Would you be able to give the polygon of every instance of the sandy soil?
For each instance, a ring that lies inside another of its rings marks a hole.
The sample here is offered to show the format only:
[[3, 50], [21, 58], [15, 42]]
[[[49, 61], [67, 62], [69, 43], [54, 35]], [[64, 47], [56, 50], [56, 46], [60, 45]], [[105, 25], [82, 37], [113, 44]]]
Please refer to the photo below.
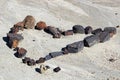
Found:
[[[72, 29], [72, 25], [78, 24], [82, 25], [85, 27], [89, 25], [93, 27], [95, 29], [99, 27], [102, 28], [110, 26], [115, 26], [120, 25], [120, 1], [118, 0], [84, 0], [0, 0], [0, 28], [1, 26], [0, 35], [0, 80], [33, 80], [120, 80], [120, 35], [120, 29], [117, 30], [117, 34], [109, 41], [104, 43], [98, 44], [95, 45], [90, 48], [85, 48], [81, 52], [74, 54], [70, 54], [52, 59], [43, 64], [48, 65], [52, 68], [49, 70], [44, 74], [40, 74], [35, 71], [35, 68], [39, 68], [40, 65], [38, 65], [30, 67], [22, 63], [21, 59], [15, 57], [14, 54], [15, 52], [11, 49], [10, 49], [6, 46], [6, 42], [4, 41], [4, 37], [6, 37], [6, 34], [14, 24], [22, 20], [23, 20], [26, 15], [31, 15], [35, 17], [36, 21], [37, 22], [41, 20], [46, 22], [48, 26], [49, 25], [52, 25], [61, 29], [64, 30]], [[26, 56], [28, 56], [34, 59], [38, 59], [40, 57], [45, 56], [50, 52], [59, 51], [68, 44], [71, 43], [82, 40], [89, 35], [80, 34], [76, 34], [72, 36], [68, 36], [64, 37], [63, 35], [60, 39], [53, 39], [52, 36], [42, 31], [32, 29], [30, 30], [24, 30], [23, 32], [19, 32], [24, 36], [24, 40], [20, 43], [20, 45], [18, 46], [26, 48], [28, 52]], [[58, 66], [62, 67], [59, 73], [55, 73], [51, 70], [54, 68]], [[115, 59], [115, 61], [110, 63], [109, 59], [111, 58]], [[32, 41], [35, 40], [35, 42]]]

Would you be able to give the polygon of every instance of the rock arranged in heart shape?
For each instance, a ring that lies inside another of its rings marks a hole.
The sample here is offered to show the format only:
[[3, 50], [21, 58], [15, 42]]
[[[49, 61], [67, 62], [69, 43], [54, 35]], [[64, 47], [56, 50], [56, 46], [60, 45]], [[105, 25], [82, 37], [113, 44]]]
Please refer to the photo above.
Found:
[[[56, 28], [52, 26], [47, 26], [45, 22], [43, 21], [39, 21], [36, 25], [35, 27], [35, 18], [33, 16], [29, 15], [27, 16], [26, 16], [24, 20], [15, 24], [11, 29], [11, 30], [7, 35], [8, 41], [7, 43], [10, 48], [15, 48], [14, 50], [18, 52], [15, 53], [16, 57], [20, 58], [24, 57], [24, 59], [22, 59], [23, 63], [27, 64], [28, 66], [32, 66], [40, 63], [44, 63], [46, 61], [59, 56], [68, 54], [69, 53], [77, 53], [81, 51], [85, 47], [90, 47], [98, 43], [102, 43], [107, 41], [110, 40], [111, 36], [112, 38], [117, 32], [116, 28], [118, 28], [118, 25], [115, 29], [115, 27], [105, 27], [103, 31], [101, 28], [100, 28], [93, 30], [94, 29], [90, 26], [87, 26], [85, 29], [83, 26], [79, 25], [74, 25], [72, 28], [72, 30], [61, 31], [59, 28]], [[34, 28], [38, 30], [42, 30], [42, 29], [46, 32], [52, 35], [54, 39], [55, 38], [59, 38], [63, 35], [65, 36], [72, 35], [77, 33], [82, 34], [91, 34], [89, 33], [93, 34], [83, 39], [85, 40], [82, 41], [78, 41], [71, 44], [65, 45], [67, 46], [60, 51], [54, 52], [49, 53], [47, 56], [43, 57], [41, 57], [37, 60], [32, 59], [28, 57], [25, 57], [25, 56], [27, 52], [27, 50], [23, 48], [19, 48], [18, 45], [20, 41], [24, 39], [22, 35], [18, 34], [16, 34], [20, 31], [18, 30], [24, 30], [24, 28], [27, 29], [32, 29]], [[47, 66], [41, 65], [40, 68], [41, 73], [43, 73], [48, 69], [50, 68]], [[62, 69], [59, 67], [55, 67], [57, 68], [53, 69], [54, 72], [58, 72]]]

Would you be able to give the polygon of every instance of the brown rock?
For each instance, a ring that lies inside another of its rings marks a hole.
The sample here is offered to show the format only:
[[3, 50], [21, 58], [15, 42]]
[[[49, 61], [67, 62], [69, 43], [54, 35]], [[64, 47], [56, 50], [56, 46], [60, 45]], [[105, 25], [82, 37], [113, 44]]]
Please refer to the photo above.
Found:
[[27, 29], [31, 29], [35, 27], [35, 18], [33, 16], [29, 15], [28, 16], [27, 15], [23, 21], [24, 23], [24, 27]]
[[63, 34], [64, 36], [73, 35], [73, 30], [66, 30], [68, 31], [64, 31]]
[[38, 22], [35, 28], [39, 30], [44, 29], [47, 27], [46, 23], [42, 21]]
[[29, 60], [30, 62], [30, 58], [28, 57], [24, 57], [26, 58], [22, 59], [23, 63], [28, 63]]
[[24, 57], [26, 55], [27, 51], [26, 49], [22, 48], [21, 48], [17, 51], [17, 55], [15, 55], [19, 58]]
[[17, 30], [22, 30], [23, 32], [24, 26], [24, 22], [19, 22], [15, 24], [14, 27], [15, 28], [19, 29]]
[[17, 40], [13, 40], [12, 43], [12, 48], [17, 48], [19, 43], [19, 41]]
[[46, 62], [45, 61], [45, 58], [41, 57], [41, 58], [38, 59], [40, 60], [36, 60], [36, 62], [37, 64], [42, 63]]
[[31, 60], [27, 62], [28, 67], [29, 66], [32, 66], [36, 64], [34, 59], [29, 59]]

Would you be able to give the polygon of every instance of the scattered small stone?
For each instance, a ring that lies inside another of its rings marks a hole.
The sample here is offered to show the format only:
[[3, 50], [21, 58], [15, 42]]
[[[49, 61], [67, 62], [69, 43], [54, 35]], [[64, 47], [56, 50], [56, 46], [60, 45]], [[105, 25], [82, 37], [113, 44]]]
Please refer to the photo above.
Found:
[[87, 26], [85, 29], [85, 34], [90, 34], [92, 31], [93, 30], [91, 26]]
[[85, 32], [85, 31], [83, 27], [84, 26], [78, 25], [74, 25], [73, 28], [73, 32], [75, 33], [79, 33], [84, 34]]
[[33, 29], [35, 26], [35, 18], [33, 16], [29, 15], [27, 15], [23, 21], [24, 23], [24, 27], [27, 29]]
[[59, 67], [57, 67], [53, 69], [54, 72], [58, 72], [62, 69]]
[[112, 62], [117, 61], [115, 59], [111, 58], [110, 57], [109, 61]]
[[48, 67], [42, 64], [41, 66], [40, 64], [40, 72], [41, 74], [45, 73], [46, 70], [48, 70]]
[[118, 26], [120, 25], [116, 26], [116, 28], [119, 28], [120, 26]]

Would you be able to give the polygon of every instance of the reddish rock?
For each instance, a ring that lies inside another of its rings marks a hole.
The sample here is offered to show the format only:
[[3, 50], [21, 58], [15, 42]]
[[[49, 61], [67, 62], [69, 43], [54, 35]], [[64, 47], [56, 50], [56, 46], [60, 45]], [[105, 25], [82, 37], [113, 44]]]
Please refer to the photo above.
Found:
[[29, 15], [28, 16], [27, 15], [23, 21], [24, 23], [24, 27], [27, 29], [33, 29], [35, 26], [35, 18], [33, 16]]
[[47, 26], [45, 22], [41, 21], [37, 23], [35, 29], [41, 30], [46, 28]]
[[66, 30], [68, 31], [64, 31], [63, 34], [64, 36], [73, 35], [73, 30]]
[[22, 30], [23, 32], [24, 26], [24, 22], [19, 22], [15, 24], [14, 27], [15, 28], [19, 29], [17, 30]]

